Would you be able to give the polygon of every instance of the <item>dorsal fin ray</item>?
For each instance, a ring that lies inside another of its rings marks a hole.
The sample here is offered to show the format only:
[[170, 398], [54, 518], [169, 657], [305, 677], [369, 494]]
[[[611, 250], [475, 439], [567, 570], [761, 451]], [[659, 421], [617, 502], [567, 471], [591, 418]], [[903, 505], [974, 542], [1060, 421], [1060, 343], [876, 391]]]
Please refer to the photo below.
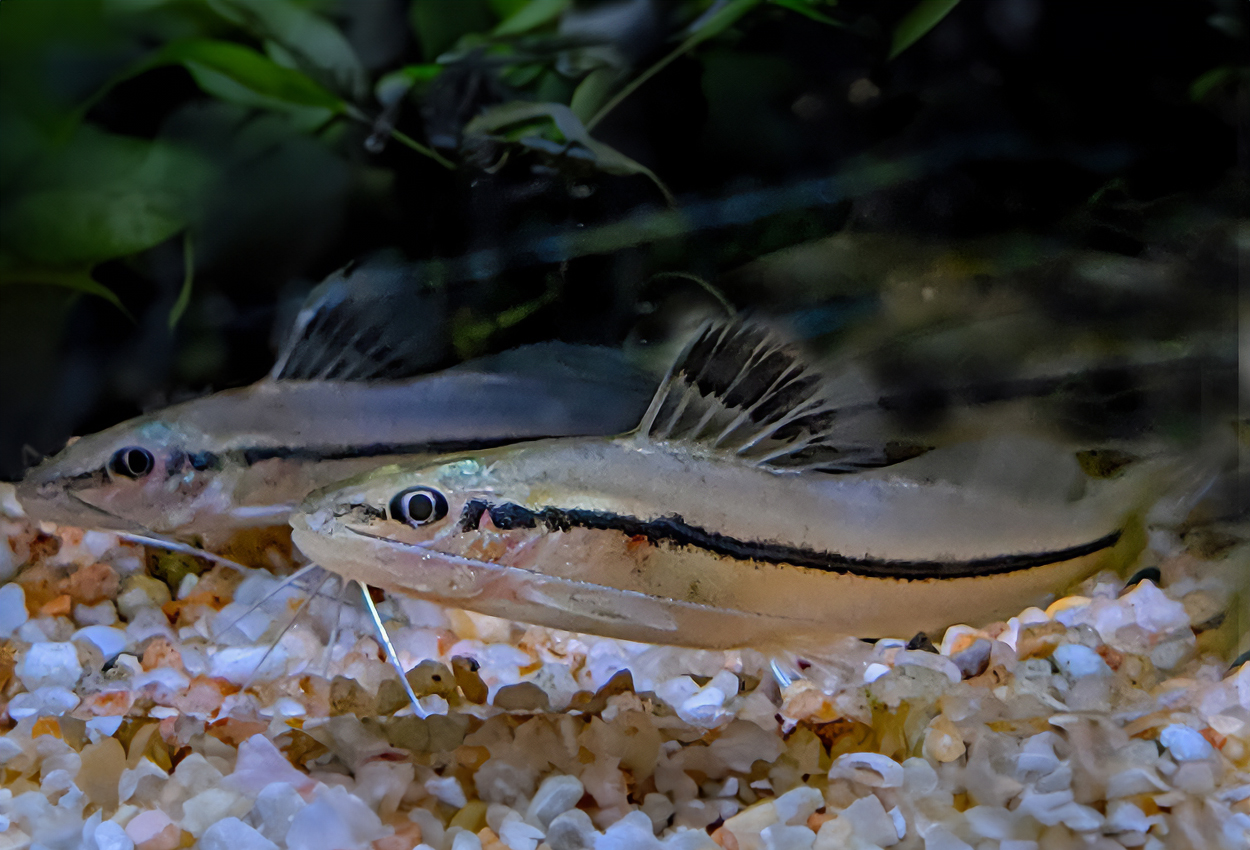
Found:
[[326, 278], [309, 293], [281, 347], [279, 354], [269, 376], [270, 380], [321, 380], [362, 381], [403, 378], [421, 374], [438, 364], [447, 353], [445, 292], [428, 286], [420, 279], [420, 267], [386, 253], [349, 265]]
[[841, 398], [824, 376], [806, 363], [800, 353], [759, 323], [736, 321], [715, 321], [704, 326], [666, 375], [636, 433], [636, 439], [652, 442], [683, 443], [703, 451], [737, 457], [749, 464], [782, 469], [817, 469], [840, 473], [883, 463], [883, 447], [851, 435], [862, 423], [860, 414], [876, 412], [875, 397], [863, 393], [856, 399]]

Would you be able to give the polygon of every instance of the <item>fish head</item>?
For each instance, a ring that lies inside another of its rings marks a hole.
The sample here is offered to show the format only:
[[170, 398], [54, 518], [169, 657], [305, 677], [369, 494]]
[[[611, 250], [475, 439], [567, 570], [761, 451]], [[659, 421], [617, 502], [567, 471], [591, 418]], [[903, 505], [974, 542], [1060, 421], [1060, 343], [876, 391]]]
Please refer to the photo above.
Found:
[[214, 495], [223, 458], [201, 448], [207, 440], [157, 413], [132, 419], [95, 434], [72, 440], [63, 450], [29, 470], [18, 486], [18, 500], [31, 518], [61, 524], [130, 532], [174, 532], [183, 530]]
[[329, 570], [371, 585], [414, 592], [427, 598], [453, 599], [469, 593], [463, 586], [457, 591], [458, 574], [462, 585], [473, 584], [465, 576], [478, 576], [496, 566], [517, 566], [516, 557], [542, 532], [532, 524], [514, 524], [490, 514], [486, 507], [501, 501], [519, 502], [529, 488], [522, 483], [510, 484], [494, 465], [483, 459], [461, 457], [414, 465], [390, 465], [310, 494], [292, 515], [293, 539], [304, 554]]

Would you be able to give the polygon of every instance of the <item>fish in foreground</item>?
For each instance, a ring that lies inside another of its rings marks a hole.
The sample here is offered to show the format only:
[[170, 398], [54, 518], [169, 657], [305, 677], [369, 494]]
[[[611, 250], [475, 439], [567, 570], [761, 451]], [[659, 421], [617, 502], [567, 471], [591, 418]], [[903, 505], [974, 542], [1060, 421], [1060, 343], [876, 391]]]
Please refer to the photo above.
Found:
[[301, 312], [269, 377], [255, 384], [181, 403], [82, 438], [29, 472], [18, 488], [18, 499], [32, 519], [140, 534], [226, 536], [239, 528], [286, 524], [289, 512], [313, 489], [392, 460], [558, 435], [615, 433], [635, 422], [654, 390], [654, 381], [635, 369], [620, 352], [599, 347], [548, 343], [517, 349], [432, 374], [396, 378], [424, 365], [421, 328], [411, 326], [422, 311], [410, 301], [415, 282], [398, 269], [368, 265], [340, 272], [315, 289]]
[[755, 325], [722, 322], [705, 328], [671, 370], [636, 430], [614, 438], [566, 438], [454, 455], [423, 463], [389, 466], [310, 495], [291, 519], [295, 543], [310, 559], [349, 580], [505, 618], [621, 639], [712, 648], [790, 649], [821, 645], [835, 636], [884, 637], [1003, 618], [1042, 601], [1134, 547], [1140, 536], [1129, 532], [1157, 484], [1159, 466], [1141, 461], [1107, 481], [1088, 478], [1071, 452], [1032, 439], [1004, 438], [942, 449], [882, 467], [876, 447], [840, 440], [839, 406], [824, 394], [820, 378], [789, 348]]

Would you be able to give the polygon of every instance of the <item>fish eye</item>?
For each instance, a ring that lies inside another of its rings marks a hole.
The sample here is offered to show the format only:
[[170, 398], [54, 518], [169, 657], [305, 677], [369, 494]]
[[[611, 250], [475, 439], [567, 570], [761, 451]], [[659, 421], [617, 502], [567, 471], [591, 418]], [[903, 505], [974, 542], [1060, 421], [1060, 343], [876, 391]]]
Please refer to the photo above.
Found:
[[414, 526], [418, 526], [437, 521], [445, 517], [448, 511], [448, 505], [444, 496], [438, 491], [431, 488], [418, 486], [406, 489], [398, 493], [390, 502], [389, 509], [391, 518]]
[[152, 471], [154, 467], [154, 458], [148, 450], [140, 447], [127, 447], [119, 450], [113, 455], [109, 463], [109, 468], [113, 473], [133, 479], [143, 477]]

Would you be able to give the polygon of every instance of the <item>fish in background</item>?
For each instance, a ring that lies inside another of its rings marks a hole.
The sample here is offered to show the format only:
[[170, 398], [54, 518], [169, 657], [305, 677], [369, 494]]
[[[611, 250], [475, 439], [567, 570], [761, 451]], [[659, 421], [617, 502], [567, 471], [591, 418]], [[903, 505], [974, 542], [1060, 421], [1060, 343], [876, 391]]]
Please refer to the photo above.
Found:
[[176, 404], [76, 440], [26, 474], [17, 495], [30, 518], [76, 526], [207, 541], [247, 527], [286, 525], [289, 513], [310, 490], [388, 462], [550, 436], [616, 433], [638, 420], [657, 381], [632, 365], [620, 351], [601, 347], [548, 342], [515, 349], [430, 374], [418, 374], [443, 355], [446, 330], [437, 290], [422, 289], [408, 267], [383, 260], [345, 267], [314, 289], [301, 309], [269, 375], [257, 383]]

